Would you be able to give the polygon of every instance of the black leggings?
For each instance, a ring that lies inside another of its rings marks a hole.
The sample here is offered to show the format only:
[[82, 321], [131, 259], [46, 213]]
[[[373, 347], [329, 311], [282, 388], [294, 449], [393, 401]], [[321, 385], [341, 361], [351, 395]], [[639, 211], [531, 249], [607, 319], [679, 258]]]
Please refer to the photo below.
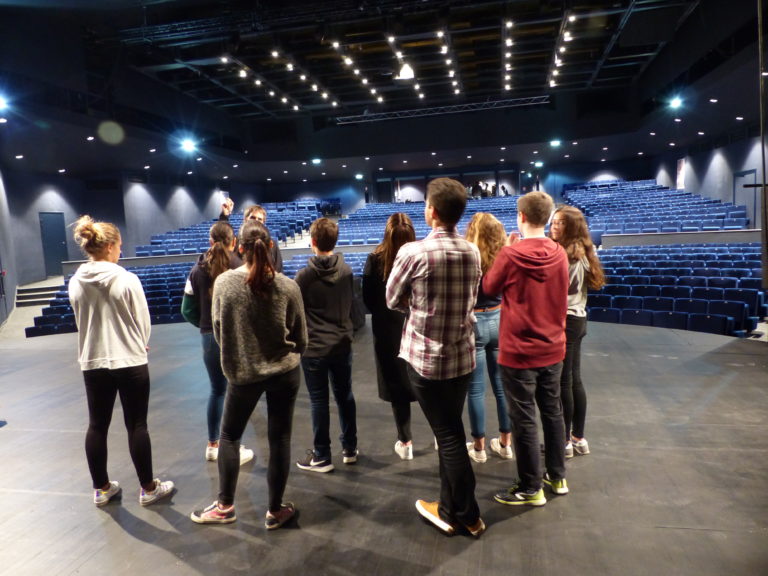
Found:
[[407, 400], [403, 402], [397, 402], [393, 401], [391, 404], [396, 425], [398, 440], [404, 443], [410, 442], [412, 438], [411, 431], [411, 402]]
[[581, 377], [580, 365], [581, 361], [581, 343], [586, 334], [587, 318], [568, 314], [566, 320], [566, 352], [561, 379], [561, 399], [563, 410], [566, 438], [566, 443], [571, 441], [571, 435], [583, 439], [584, 434], [587, 406], [587, 397]]
[[109, 476], [107, 472], [107, 438], [117, 394], [119, 393], [124, 415], [130, 453], [140, 484], [145, 485], [153, 481], [151, 443], [147, 425], [147, 418], [150, 384], [148, 365], [144, 365], [112, 370], [108, 369], [96, 369], [83, 371], [89, 412], [89, 424], [85, 441], [85, 449], [94, 489], [101, 488], [109, 482]]
[[272, 513], [280, 509], [290, 469], [290, 446], [295, 402], [300, 383], [300, 370], [298, 366], [290, 371], [250, 384], [228, 384], [224, 405], [218, 454], [219, 492], [218, 500], [220, 505], [226, 507], [233, 504], [240, 469], [239, 458], [240, 440], [250, 417], [262, 395], [266, 393], [267, 406], [269, 457], [267, 476], [269, 499], [268, 507]]

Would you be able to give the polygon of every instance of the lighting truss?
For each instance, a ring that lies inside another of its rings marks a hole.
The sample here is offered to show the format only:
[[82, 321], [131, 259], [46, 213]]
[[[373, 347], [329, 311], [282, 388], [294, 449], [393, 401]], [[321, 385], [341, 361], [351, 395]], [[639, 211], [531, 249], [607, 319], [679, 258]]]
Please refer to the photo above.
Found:
[[523, 98], [506, 99], [487, 102], [471, 103], [418, 109], [356, 115], [336, 117], [336, 125], [363, 123], [396, 119], [424, 117], [484, 110], [543, 105], [551, 102], [548, 95]]

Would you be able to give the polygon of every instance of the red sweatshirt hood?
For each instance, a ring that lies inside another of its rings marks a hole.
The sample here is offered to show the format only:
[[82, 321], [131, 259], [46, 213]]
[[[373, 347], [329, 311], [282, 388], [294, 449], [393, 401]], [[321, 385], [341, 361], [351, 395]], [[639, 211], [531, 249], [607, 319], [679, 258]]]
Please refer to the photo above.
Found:
[[[522, 240], [517, 244], [507, 248], [510, 259], [514, 261], [527, 276], [536, 282], [543, 282], [548, 276], [552, 266], [561, 265], [561, 254], [563, 250], [559, 244], [548, 238], [531, 238]], [[519, 246], [524, 252], [515, 248]]]

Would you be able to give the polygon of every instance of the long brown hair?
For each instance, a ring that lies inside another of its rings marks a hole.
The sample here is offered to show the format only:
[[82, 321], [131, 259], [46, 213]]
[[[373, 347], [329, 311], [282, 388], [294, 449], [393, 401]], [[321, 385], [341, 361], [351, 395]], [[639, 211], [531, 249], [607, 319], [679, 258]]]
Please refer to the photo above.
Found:
[[227, 222], [219, 221], [212, 226], [209, 232], [211, 243], [210, 247], [203, 257], [202, 267], [207, 273], [211, 279], [209, 291], [212, 294], [213, 284], [218, 276], [230, 268], [230, 249], [232, 246], [234, 238], [234, 232], [231, 226]]
[[99, 258], [103, 256], [110, 245], [119, 243], [122, 239], [118, 228], [113, 224], [105, 222], [100, 222], [94, 221], [89, 215], [83, 215], [73, 224], [74, 230], [74, 238], [84, 253], [89, 256]]
[[467, 228], [465, 237], [468, 241], [478, 246], [481, 257], [481, 270], [484, 275], [490, 269], [499, 251], [504, 245], [506, 241], [506, 232], [503, 225], [496, 217], [489, 213], [479, 212], [474, 214]]
[[265, 225], [256, 220], [246, 220], [239, 230], [239, 240], [243, 258], [248, 268], [248, 274], [245, 282], [250, 288], [253, 294], [257, 296], [265, 296], [274, 283], [275, 271], [269, 249], [271, 241], [269, 232]]
[[571, 264], [586, 257], [590, 267], [586, 272], [586, 281], [589, 288], [597, 290], [603, 287], [606, 282], [604, 272], [596, 252], [596, 249], [591, 239], [585, 217], [577, 207], [564, 205], [556, 208], [553, 218], [558, 216], [562, 217], [563, 225], [561, 235], [557, 241], [564, 249]]
[[387, 281], [391, 272], [395, 258], [401, 246], [407, 243], [415, 240], [415, 231], [410, 217], [404, 213], [398, 212], [393, 214], [388, 218], [385, 229], [383, 241], [373, 250], [374, 254], [378, 255], [381, 260], [382, 266], [381, 271], [383, 280]]

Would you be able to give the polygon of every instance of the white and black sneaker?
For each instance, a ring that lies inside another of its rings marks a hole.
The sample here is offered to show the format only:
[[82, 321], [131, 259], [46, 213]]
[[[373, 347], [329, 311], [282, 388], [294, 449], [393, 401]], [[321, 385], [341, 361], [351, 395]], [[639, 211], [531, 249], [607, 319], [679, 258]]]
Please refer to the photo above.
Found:
[[297, 466], [301, 469], [322, 473], [332, 472], [334, 468], [330, 457], [322, 459], [317, 459], [314, 450], [307, 450], [305, 458], [296, 462]]
[[344, 449], [342, 452], [343, 462], [345, 464], [353, 464], [357, 463], [359, 451], [356, 449], [352, 450], [348, 449]]

